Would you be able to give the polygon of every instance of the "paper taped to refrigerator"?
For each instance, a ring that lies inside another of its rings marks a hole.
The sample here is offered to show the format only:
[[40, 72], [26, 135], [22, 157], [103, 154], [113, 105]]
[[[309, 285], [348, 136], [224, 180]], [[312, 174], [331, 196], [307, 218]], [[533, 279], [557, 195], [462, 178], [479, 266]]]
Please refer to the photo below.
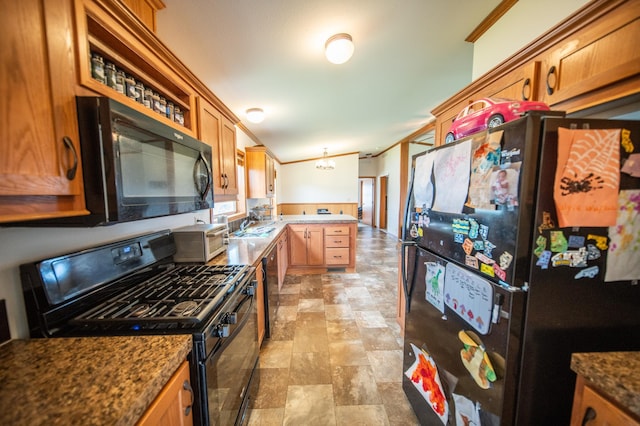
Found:
[[607, 263], [605, 277], [606, 282], [622, 280], [635, 280], [640, 279], [640, 263], [638, 260], [640, 252], [640, 211], [640, 190], [623, 190], [619, 193], [617, 220], [616, 226], [609, 227], [609, 234], [610, 240], [607, 257]]
[[433, 202], [434, 190], [431, 178], [433, 168], [433, 164], [435, 157], [435, 153], [432, 152], [417, 158], [415, 162], [415, 171], [413, 189], [414, 203], [416, 207], [428, 209], [431, 208]]
[[476, 274], [472, 273], [461, 268], [452, 263], [447, 263], [445, 274], [445, 303], [465, 321], [481, 334], [487, 334], [489, 330], [493, 305], [493, 288], [491, 284]]
[[469, 184], [471, 151], [471, 140], [452, 146], [448, 149], [436, 151], [434, 166], [435, 198], [433, 206], [433, 210], [442, 212], [453, 213], [461, 213], [465, 202], [466, 203]]
[[444, 279], [445, 273], [445, 267], [439, 263], [433, 262], [425, 262], [426, 270], [425, 281], [426, 295], [425, 293], [426, 300], [438, 309], [442, 313], [444, 313], [444, 289], [445, 283]]

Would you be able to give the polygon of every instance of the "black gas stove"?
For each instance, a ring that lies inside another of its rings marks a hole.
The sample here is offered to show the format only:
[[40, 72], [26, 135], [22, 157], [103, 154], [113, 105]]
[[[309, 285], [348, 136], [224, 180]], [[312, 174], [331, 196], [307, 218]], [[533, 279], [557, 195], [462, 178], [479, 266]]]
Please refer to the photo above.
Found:
[[118, 327], [129, 326], [133, 329], [188, 328], [196, 327], [212, 314], [228, 294], [234, 291], [239, 278], [243, 278], [249, 268], [245, 266], [233, 265], [181, 265], [165, 271], [115, 295], [91, 309], [73, 318], [69, 323], [83, 326]]
[[258, 359], [257, 320], [255, 301], [255, 268], [245, 265], [183, 264], [172, 262], [176, 249], [173, 235], [169, 230], [148, 234], [26, 264], [20, 266], [25, 304], [32, 337], [96, 336], [150, 334], [192, 334], [193, 349], [189, 357], [192, 384], [195, 398], [193, 408], [195, 424], [240, 424], [250, 397], [248, 391]]

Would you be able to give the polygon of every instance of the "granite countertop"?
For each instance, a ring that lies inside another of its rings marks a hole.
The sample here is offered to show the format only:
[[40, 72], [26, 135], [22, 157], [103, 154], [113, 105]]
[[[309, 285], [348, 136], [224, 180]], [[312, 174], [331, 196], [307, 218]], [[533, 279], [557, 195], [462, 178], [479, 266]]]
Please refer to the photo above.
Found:
[[219, 265], [221, 264], [228, 265], [251, 265], [256, 266], [270, 247], [278, 238], [288, 224], [303, 224], [307, 223], [314, 224], [327, 223], [334, 224], [347, 223], [347, 224], [359, 222], [355, 217], [348, 215], [326, 214], [314, 215], [288, 215], [280, 216], [276, 219], [272, 221], [263, 221], [253, 226], [274, 226], [275, 230], [267, 237], [252, 237], [231, 238], [226, 251], [212, 259], [207, 263]]
[[640, 417], [640, 352], [605, 352], [601, 353], [578, 353], [572, 354], [571, 363], [571, 370], [584, 377], [586, 384], [594, 386], [620, 405], [627, 408], [633, 414]]
[[96, 337], [11, 340], [0, 347], [0, 425], [132, 425], [140, 418], [186, 357], [192, 347], [191, 335], [168, 335], [161, 336]]

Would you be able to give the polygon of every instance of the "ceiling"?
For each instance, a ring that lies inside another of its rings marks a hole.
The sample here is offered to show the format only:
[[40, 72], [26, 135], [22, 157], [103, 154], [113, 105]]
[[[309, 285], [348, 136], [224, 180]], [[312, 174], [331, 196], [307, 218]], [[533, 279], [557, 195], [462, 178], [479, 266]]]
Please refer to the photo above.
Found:
[[[241, 120], [243, 125], [283, 163], [319, 158], [326, 146], [330, 156], [357, 152], [361, 156], [376, 155], [417, 131], [434, 119], [430, 111], [471, 82], [473, 45], [464, 39], [500, 4], [499, 0], [191, 0], [163, 0], [167, 8], [158, 12], [157, 35]], [[348, 32], [356, 45], [354, 55], [347, 63], [340, 65], [330, 64], [324, 57], [324, 43], [332, 34]], [[260, 125], [246, 121], [244, 110], [254, 107], [263, 108], [267, 117]], [[429, 143], [430, 134], [416, 138]]]

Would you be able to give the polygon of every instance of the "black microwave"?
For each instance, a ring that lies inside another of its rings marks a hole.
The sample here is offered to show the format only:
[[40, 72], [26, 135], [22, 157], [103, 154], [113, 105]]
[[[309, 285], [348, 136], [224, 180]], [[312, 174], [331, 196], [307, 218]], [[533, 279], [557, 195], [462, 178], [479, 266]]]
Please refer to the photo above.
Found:
[[77, 97], [81, 153], [86, 205], [91, 215], [67, 219], [71, 222], [81, 221], [81, 225], [89, 226], [102, 225], [186, 213], [213, 207], [212, 174], [212, 147], [153, 118], [107, 97]]

